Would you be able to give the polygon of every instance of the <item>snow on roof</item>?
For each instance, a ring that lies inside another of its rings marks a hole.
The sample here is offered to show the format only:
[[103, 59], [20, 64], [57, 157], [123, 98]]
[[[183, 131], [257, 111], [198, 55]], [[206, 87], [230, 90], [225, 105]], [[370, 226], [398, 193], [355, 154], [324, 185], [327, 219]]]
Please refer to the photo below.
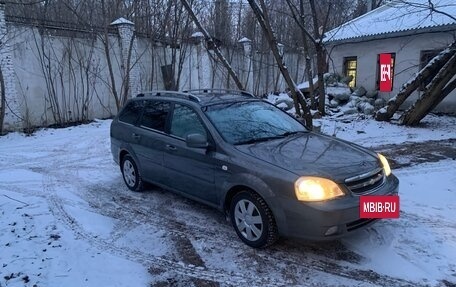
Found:
[[198, 31], [199, 32], [195, 32], [190, 36], [193, 38], [204, 38], [204, 36], [202, 32]]
[[436, 28], [441, 29], [445, 27], [456, 29], [456, 2], [453, 0], [433, 0], [434, 11], [430, 11], [430, 0], [396, 0], [386, 4], [346, 23], [326, 33], [325, 34], [324, 42], [330, 42], [354, 39], [361, 39], [367, 37], [379, 35], [387, 38], [389, 33], [404, 32], [413, 32], [419, 29], [429, 29]]
[[[304, 89], [309, 89], [310, 83], [309, 85], [309, 81], [304, 81], [306, 82], [303, 82], [297, 85], [297, 88], [301, 90]], [[313, 78], [313, 83], [315, 86], [318, 82], [318, 77], [314, 77], [316, 78]]]
[[116, 25], [125, 24], [134, 25], [134, 23], [122, 17], [112, 22], [111, 25]]
[[246, 43], [251, 42], [253, 41], [245, 37], [244, 37], [242, 38], [237, 42], [242, 43]]

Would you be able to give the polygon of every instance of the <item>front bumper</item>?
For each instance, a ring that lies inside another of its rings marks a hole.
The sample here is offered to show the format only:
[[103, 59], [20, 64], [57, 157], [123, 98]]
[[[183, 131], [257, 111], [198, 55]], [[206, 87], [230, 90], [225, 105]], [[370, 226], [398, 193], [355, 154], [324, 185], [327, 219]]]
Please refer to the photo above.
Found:
[[[323, 202], [300, 202], [296, 199], [292, 198], [280, 198], [277, 202], [282, 212], [278, 212], [276, 219], [280, 234], [286, 237], [320, 241], [325, 240], [331, 240], [342, 237], [354, 231], [363, 229], [377, 221], [376, 219], [361, 219], [359, 213], [359, 196], [355, 195], [347, 195], [342, 198]], [[397, 195], [398, 191], [399, 181], [394, 175], [390, 175], [382, 186], [369, 195]]]

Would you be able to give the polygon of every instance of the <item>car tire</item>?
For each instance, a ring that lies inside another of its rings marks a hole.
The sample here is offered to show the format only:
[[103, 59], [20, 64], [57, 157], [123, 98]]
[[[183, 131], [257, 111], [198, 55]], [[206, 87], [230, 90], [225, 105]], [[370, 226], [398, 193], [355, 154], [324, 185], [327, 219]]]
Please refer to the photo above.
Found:
[[230, 205], [230, 219], [237, 234], [244, 243], [254, 248], [263, 248], [271, 245], [277, 241], [278, 237], [278, 229], [272, 212], [262, 197], [253, 191], [243, 191], [236, 194], [233, 198]]
[[133, 191], [142, 191], [143, 189], [143, 182], [139, 172], [137, 165], [131, 155], [128, 155], [128, 154], [123, 157], [121, 165], [121, 170], [124, 181], [128, 188]]

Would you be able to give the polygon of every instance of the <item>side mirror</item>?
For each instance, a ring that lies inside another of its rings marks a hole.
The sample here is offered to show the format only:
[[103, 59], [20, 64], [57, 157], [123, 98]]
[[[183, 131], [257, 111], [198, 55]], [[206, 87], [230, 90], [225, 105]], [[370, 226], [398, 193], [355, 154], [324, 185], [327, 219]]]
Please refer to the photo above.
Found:
[[195, 148], [207, 148], [208, 146], [208, 142], [206, 136], [198, 133], [191, 133], [193, 134], [188, 134], [186, 137], [186, 143], [188, 147]]

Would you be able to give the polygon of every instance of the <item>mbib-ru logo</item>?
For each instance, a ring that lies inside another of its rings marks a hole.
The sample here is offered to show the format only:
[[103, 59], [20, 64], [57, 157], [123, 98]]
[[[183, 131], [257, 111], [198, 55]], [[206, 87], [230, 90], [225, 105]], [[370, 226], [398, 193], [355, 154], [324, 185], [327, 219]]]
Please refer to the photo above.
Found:
[[360, 212], [360, 218], [399, 218], [399, 212], [400, 214], [399, 205], [399, 196], [360, 196], [360, 207], [359, 205]]

